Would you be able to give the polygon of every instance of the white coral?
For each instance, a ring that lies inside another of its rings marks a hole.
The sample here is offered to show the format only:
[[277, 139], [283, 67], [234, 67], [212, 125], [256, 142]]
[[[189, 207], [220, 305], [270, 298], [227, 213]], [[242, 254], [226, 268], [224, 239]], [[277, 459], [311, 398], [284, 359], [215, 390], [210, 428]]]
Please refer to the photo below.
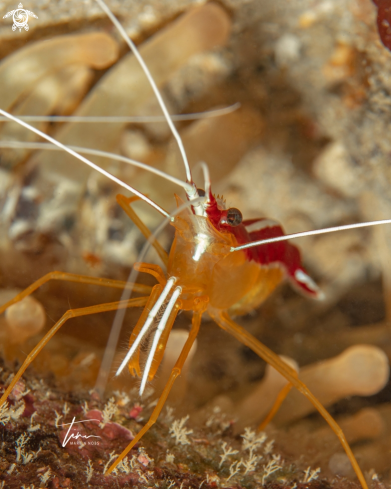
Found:
[[36, 410], [31, 416], [30, 421], [30, 425], [28, 429], [28, 432], [32, 432], [37, 430], [39, 429], [41, 425], [38, 423], [34, 425], [33, 426], [33, 422], [34, 418], [37, 414]]
[[318, 478], [318, 476], [321, 470], [320, 468], [315, 469], [311, 471], [311, 467], [309, 466], [304, 472], [304, 474], [303, 483], [307, 483]]
[[88, 463], [86, 470], [86, 481], [87, 483], [90, 482], [91, 479], [94, 471], [92, 463], [90, 459], [89, 458]]
[[49, 480], [52, 474], [51, 475], [51, 470], [49, 467], [48, 470], [44, 473], [40, 475], [39, 476], [42, 487], [43, 485], [44, 487]]
[[118, 408], [115, 402], [115, 398], [113, 397], [109, 399], [109, 400], [104, 407], [104, 408], [102, 412], [102, 422], [98, 425], [103, 429], [104, 425], [110, 421], [114, 415], [116, 415], [118, 411]]
[[16, 421], [20, 418], [23, 413], [25, 409], [25, 404], [23, 400], [21, 400], [18, 404], [14, 404], [16, 405], [10, 407], [7, 401], [0, 408], [0, 422], [1, 424], [6, 425], [10, 420]]
[[234, 476], [238, 473], [239, 473], [240, 467], [240, 462], [238, 461], [236, 461], [232, 463], [229, 468], [230, 474], [231, 475], [227, 478], [227, 482]]
[[239, 453], [238, 450], [234, 450], [226, 443], [228, 442], [223, 442], [222, 447], [223, 453], [224, 454], [220, 455], [221, 460], [219, 466], [220, 468], [222, 465], [229, 456]]
[[243, 450], [249, 450], [251, 454], [255, 450], [263, 445], [267, 438], [266, 434], [262, 432], [258, 434], [251, 430], [251, 428], [245, 428], [245, 433], [241, 436], [243, 439], [242, 446]]
[[172, 424], [169, 430], [169, 434], [176, 439], [175, 442], [183, 445], [190, 444], [190, 440], [188, 439], [187, 435], [193, 433], [193, 430], [187, 430], [184, 426], [188, 419], [189, 419], [189, 415], [179, 420], [175, 420]]
[[259, 462], [263, 457], [261, 456], [257, 456], [251, 452], [250, 453], [248, 459], [241, 459], [239, 465], [244, 467], [245, 471], [244, 470], [244, 475], [255, 470], [257, 465]]
[[262, 485], [264, 485], [267, 478], [274, 473], [281, 469], [282, 469], [282, 465], [280, 463], [280, 456], [278, 455], [274, 455], [272, 460], [268, 462], [268, 463], [265, 467], [264, 465], [262, 480]]

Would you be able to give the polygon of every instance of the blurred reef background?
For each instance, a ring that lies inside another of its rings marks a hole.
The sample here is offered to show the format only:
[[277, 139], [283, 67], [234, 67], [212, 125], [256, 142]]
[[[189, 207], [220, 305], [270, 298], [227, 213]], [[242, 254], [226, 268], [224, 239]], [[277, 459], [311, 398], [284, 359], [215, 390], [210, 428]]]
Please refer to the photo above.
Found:
[[[185, 0], [128, 0], [107, 2], [144, 54], [172, 115], [208, 111], [240, 104], [238, 109], [221, 116], [177, 123], [192, 166], [202, 159], [210, 166], [214, 193], [223, 195], [229, 206], [240, 208], [245, 218], [267, 217], [280, 221], [287, 233], [357, 222], [391, 218], [391, 135], [391, 9], [385, 0], [227, 0], [214, 3], [213, 14], [202, 11], [206, 2]], [[254, 432], [284, 382], [264, 363], [205, 317], [192, 355], [160, 418], [115, 476], [103, 478], [104, 467], [144, 425], [189, 329], [190, 318], [183, 313], [177, 320], [161, 371], [145, 399], [137, 398], [137, 382], [127, 374], [109, 385], [104, 400], [92, 391], [114, 315], [109, 313], [69, 321], [47, 346], [25, 374], [6, 411], [0, 413], [0, 487], [129, 487], [196, 488], [280, 486], [294, 488], [359, 487], [335, 435], [296, 393], [291, 393], [264, 436]], [[258, 310], [237, 320], [262, 342], [290, 361], [344, 429], [371, 488], [391, 487], [391, 384], [388, 377], [391, 352], [391, 226], [383, 226], [296, 240], [306, 268], [325, 293], [325, 301], [312, 302], [284, 285]], [[2, 120], [0, 124], [0, 304], [45, 274], [55, 270], [126, 280], [145, 240], [116, 203], [117, 186], [61, 152], [4, 147], [22, 141], [39, 142], [38, 138], [19, 126]], [[0, 21], [0, 107], [17, 115], [144, 116], [161, 115], [149, 86], [111, 23], [93, 0], [33, 0], [24, 6], [39, 17], [29, 19], [29, 31], [12, 31], [12, 17]], [[0, 315], [1, 388], [45, 332], [68, 309], [119, 300], [119, 291], [78, 284], [49, 282], [33, 295], [35, 299], [17, 314]], [[166, 123], [80, 123], [39, 121], [32, 124], [65, 143], [110, 151], [147, 163], [182, 179], [185, 172]], [[90, 158], [171, 211], [175, 206], [176, 187], [117, 160]], [[60, 446], [64, 435], [60, 423], [70, 423], [73, 416], [100, 420], [86, 424], [86, 433], [102, 436], [99, 446]], [[125, 355], [129, 335], [140, 313], [127, 312], [115, 364]], [[160, 223], [157, 213], [141, 202], [136, 210], [152, 230]], [[2, 16], [16, 8], [16, 1], [0, 1]], [[174, 233], [169, 228], [160, 240], [168, 250]], [[148, 261], [159, 263], [157, 255], [150, 251]], [[195, 171], [197, 182], [202, 186], [201, 172]], [[153, 283], [140, 274], [142, 283]]]

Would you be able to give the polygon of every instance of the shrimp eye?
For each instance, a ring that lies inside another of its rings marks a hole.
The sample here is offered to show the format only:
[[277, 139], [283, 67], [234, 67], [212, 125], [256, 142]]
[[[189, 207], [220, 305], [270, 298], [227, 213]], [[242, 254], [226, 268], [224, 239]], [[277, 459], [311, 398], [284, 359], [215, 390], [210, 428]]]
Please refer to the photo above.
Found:
[[204, 197], [206, 195], [205, 190], [201, 189], [202, 188], [197, 188], [198, 193], [199, 197]]
[[238, 226], [242, 221], [242, 215], [240, 211], [238, 209], [234, 208], [229, 208], [226, 212], [226, 216], [221, 221], [222, 224], [227, 224], [233, 227]]

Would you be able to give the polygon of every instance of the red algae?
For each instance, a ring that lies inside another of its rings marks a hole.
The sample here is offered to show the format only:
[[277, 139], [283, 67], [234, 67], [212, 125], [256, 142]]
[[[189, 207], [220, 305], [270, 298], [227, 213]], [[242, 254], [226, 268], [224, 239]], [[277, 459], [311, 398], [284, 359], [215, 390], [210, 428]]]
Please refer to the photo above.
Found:
[[131, 431], [117, 423], [113, 422], [103, 423], [103, 413], [97, 409], [94, 409], [81, 416], [73, 417], [73, 419], [62, 424], [63, 429], [59, 434], [59, 439], [62, 445], [69, 454], [78, 455], [86, 460], [90, 459], [103, 450], [109, 452], [113, 447], [113, 440], [115, 443], [115, 447], [118, 451], [121, 446], [125, 447], [134, 437]]
[[[0, 411], [0, 437], [2, 441], [0, 460], [0, 487], [15, 488], [25, 487], [74, 488], [156, 487], [166, 489], [173, 487], [195, 489], [215, 489], [219, 487], [230, 487], [252, 489], [263, 487], [281, 488], [294, 486], [309, 489], [317, 489], [330, 487], [322, 470], [307, 467], [314, 458], [314, 440], [309, 441], [312, 450], [299, 461], [291, 457], [282, 440], [269, 439], [277, 432], [257, 433], [249, 428], [239, 436], [233, 436], [232, 423], [224, 423], [224, 414], [210, 413], [210, 423], [187, 431], [186, 441], [180, 436], [186, 422], [191, 423], [191, 417], [178, 420], [171, 410], [164, 414], [153, 427], [150, 432], [129, 454], [113, 474], [104, 477], [104, 472], [145, 421], [128, 418], [129, 408], [134, 409], [139, 405], [119, 391], [107, 401], [100, 400], [97, 396], [87, 392], [80, 392], [76, 395], [63, 392], [55, 383], [39, 380], [32, 372], [22, 379], [26, 387], [18, 404], [12, 404], [13, 416], [7, 421]], [[11, 372], [4, 367], [0, 374], [0, 391]], [[358, 489], [358, 485], [341, 478], [344, 487]], [[24, 404], [34, 408], [34, 412], [20, 412]], [[150, 403], [144, 407], [146, 418], [150, 413], [152, 408]]]
[[391, 4], [389, 0], [372, 0], [378, 8], [377, 23], [380, 38], [385, 47], [391, 51]]

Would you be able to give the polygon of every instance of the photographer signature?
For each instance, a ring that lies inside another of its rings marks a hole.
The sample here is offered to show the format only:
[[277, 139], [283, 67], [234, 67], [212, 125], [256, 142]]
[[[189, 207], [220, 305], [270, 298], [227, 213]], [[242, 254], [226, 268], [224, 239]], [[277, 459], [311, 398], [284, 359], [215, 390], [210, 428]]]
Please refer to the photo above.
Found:
[[66, 423], [61, 425], [64, 426], [68, 426], [69, 424], [69, 428], [66, 434], [62, 443], [62, 446], [65, 447], [70, 440], [73, 439], [78, 440], [79, 438], [86, 439], [93, 437], [100, 438], [102, 437], [95, 435], [84, 435], [78, 432], [75, 434], [70, 432], [73, 427], [74, 424], [87, 422], [94, 421], [98, 421], [99, 423], [99, 420], [90, 419], [86, 420], [79, 421], [75, 421], [76, 417], [73, 417], [73, 419], [71, 423]]

